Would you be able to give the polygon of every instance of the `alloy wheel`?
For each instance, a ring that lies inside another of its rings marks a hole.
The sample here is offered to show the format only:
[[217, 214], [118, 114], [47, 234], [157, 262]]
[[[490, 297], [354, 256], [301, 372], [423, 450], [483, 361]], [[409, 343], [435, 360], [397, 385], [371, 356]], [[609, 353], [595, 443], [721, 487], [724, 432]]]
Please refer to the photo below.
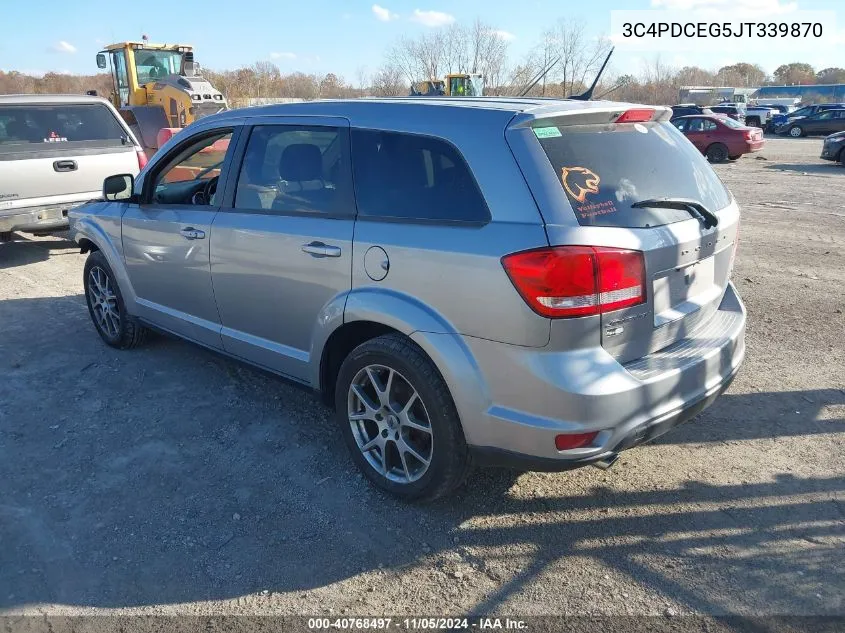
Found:
[[117, 296], [112, 286], [111, 280], [107, 272], [98, 266], [94, 266], [89, 270], [88, 285], [88, 293], [90, 304], [98, 326], [111, 338], [116, 338], [120, 331], [120, 317]]
[[354, 439], [364, 458], [376, 472], [393, 482], [407, 484], [418, 480], [427, 472], [433, 457], [433, 433], [430, 419], [420, 395], [411, 383], [398, 371], [382, 365], [368, 365], [356, 373], [348, 392], [348, 417]]

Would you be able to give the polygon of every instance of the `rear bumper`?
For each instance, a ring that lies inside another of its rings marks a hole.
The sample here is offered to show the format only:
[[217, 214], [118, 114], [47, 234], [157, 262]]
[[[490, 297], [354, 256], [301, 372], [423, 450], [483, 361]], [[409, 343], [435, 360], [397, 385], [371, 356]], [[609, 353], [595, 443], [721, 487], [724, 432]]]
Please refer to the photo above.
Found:
[[0, 232], [15, 231], [23, 231], [32, 232], [58, 230], [68, 228], [68, 212], [73, 205], [56, 205], [32, 207], [10, 210], [0, 214]]
[[[479, 462], [536, 470], [555, 471], [572, 469], [598, 461], [654, 438], [698, 414], [708, 406], [730, 385], [744, 359], [745, 310], [733, 285], [729, 284], [718, 311], [708, 323], [689, 337], [631, 363], [620, 364], [601, 348], [551, 354], [525, 348], [496, 358], [478, 358], [478, 349], [498, 344], [471, 344], [482, 369], [498, 359], [497, 369], [485, 376], [491, 396], [496, 401], [466, 435], [471, 449]], [[591, 446], [558, 452], [553, 439], [560, 433], [592, 432], [599, 432]]]

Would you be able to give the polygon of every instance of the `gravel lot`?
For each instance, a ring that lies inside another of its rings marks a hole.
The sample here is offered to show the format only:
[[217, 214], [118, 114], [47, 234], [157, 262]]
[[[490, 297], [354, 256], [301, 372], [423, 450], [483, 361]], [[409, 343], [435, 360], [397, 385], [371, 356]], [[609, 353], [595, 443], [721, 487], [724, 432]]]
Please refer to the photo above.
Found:
[[845, 168], [819, 160], [820, 139], [770, 139], [764, 152], [715, 167], [742, 205], [743, 217], [735, 280], [749, 310], [747, 363], [729, 391], [703, 415], [652, 444], [627, 452], [609, 472], [588, 468], [561, 474], [516, 474], [495, 470], [479, 472], [456, 497], [424, 507], [406, 506], [373, 490], [355, 471], [327, 411], [311, 394], [188, 344], [156, 336], [138, 351], [118, 352], [103, 345], [90, 322], [80, 288], [84, 257], [62, 237], [21, 236], [0, 248], [0, 613], [61, 614], [122, 613], [239, 614], [664, 614], [845, 614], [845, 314]]

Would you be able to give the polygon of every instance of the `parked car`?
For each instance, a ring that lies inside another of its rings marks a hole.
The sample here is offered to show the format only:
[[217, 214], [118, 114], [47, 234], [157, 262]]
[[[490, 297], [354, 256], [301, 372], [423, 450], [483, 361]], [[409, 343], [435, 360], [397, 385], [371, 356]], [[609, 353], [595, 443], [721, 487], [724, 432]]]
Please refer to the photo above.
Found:
[[794, 106], [781, 104], [777, 104], [763, 103], [753, 107], [762, 107], [774, 110], [778, 113], [787, 114], [792, 112], [798, 109]]
[[759, 151], [765, 146], [762, 129], [745, 126], [728, 117], [715, 114], [707, 116], [690, 116], [677, 119], [671, 122], [712, 162], [722, 162], [728, 159], [735, 160], [744, 154]]
[[845, 151], [842, 150], [845, 148], [845, 131], [832, 134], [825, 138], [820, 158], [833, 161], [839, 161], [845, 167]]
[[121, 173], [137, 174], [146, 161], [139, 144], [111, 104], [104, 99], [78, 95], [0, 95], [0, 239], [9, 239], [11, 231], [46, 232], [68, 228], [68, 210], [101, 194], [103, 179], [110, 174]]
[[706, 161], [669, 121], [670, 109], [596, 101], [490, 98], [473, 101], [446, 98], [326, 101], [235, 110], [201, 119], [165, 144], [136, 179], [129, 173], [104, 180], [105, 200], [72, 210], [72, 236], [88, 254], [82, 283], [93, 324], [105, 343], [121, 349], [139, 345], [148, 326], [166, 331], [314, 388], [334, 407], [339, 429], [359, 469], [377, 485], [404, 498], [435, 498], [456, 488], [472, 463], [509, 465], [525, 469], [564, 470], [588, 464], [611, 465], [619, 452], [656, 436], [703, 410], [729, 385], [744, 357], [745, 310], [730, 279], [739, 222], [738, 205]]
[[757, 127], [765, 130], [770, 124], [771, 120], [775, 113], [779, 113], [777, 109], [773, 107], [763, 106], [749, 106], [746, 110], [744, 124], [751, 127]]
[[790, 123], [780, 129], [780, 134], [786, 134], [792, 137], [799, 137], [809, 135], [826, 135], [841, 131], [845, 131], [845, 108], [841, 109], [828, 109], [809, 116], [794, 120]]
[[784, 114], [774, 115], [772, 119], [772, 131], [779, 133], [789, 129], [789, 124], [798, 119], [813, 115], [826, 110], [835, 109], [845, 109], [845, 104], [840, 103], [832, 104], [814, 104], [802, 107], [788, 114]]
[[678, 104], [680, 105], [671, 106], [671, 120], [684, 116], [696, 114], [712, 114], [712, 110], [707, 107], [699, 106], [695, 104]]
[[735, 104], [720, 104], [710, 108], [711, 112], [715, 114], [722, 114], [744, 125], [745, 125], [745, 109]]

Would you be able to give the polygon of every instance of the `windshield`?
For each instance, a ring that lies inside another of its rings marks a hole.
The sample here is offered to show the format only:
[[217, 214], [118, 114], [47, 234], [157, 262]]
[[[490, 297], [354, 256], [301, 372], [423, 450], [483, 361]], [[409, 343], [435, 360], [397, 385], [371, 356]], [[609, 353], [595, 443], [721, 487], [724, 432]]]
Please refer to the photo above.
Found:
[[728, 127], [735, 128], [745, 128], [746, 126], [731, 118], [726, 117], [720, 119], [720, 122]]
[[180, 72], [182, 60], [182, 53], [171, 51], [160, 51], [141, 49], [135, 50], [135, 60], [138, 79], [138, 83], [142, 85], [148, 83], [157, 81], [164, 77], [171, 74], [177, 74]]
[[450, 77], [450, 94], [453, 96], [481, 96], [481, 94], [477, 91], [479, 87], [477, 80], [473, 82], [472, 78], [464, 77]]
[[683, 198], [695, 200], [714, 213], [730, 205], [730, 194], [700, 152], [670, 122], [597, 125], [571, 125], [549, 126], [549, 119], [537, 123], [533, 131], [557, 175], [580, 224], [587, 226], [608, 226], [637, 228], [657, 226], [690, 219], [690, 213], [677, 209], [633, 208], [633, 204], [643, 200], [659, 198]]
[[813, 108], [807, 107], [794, 111], [791, 116], [807, 116], [811, 114], [812, 114], [812, 109]]

